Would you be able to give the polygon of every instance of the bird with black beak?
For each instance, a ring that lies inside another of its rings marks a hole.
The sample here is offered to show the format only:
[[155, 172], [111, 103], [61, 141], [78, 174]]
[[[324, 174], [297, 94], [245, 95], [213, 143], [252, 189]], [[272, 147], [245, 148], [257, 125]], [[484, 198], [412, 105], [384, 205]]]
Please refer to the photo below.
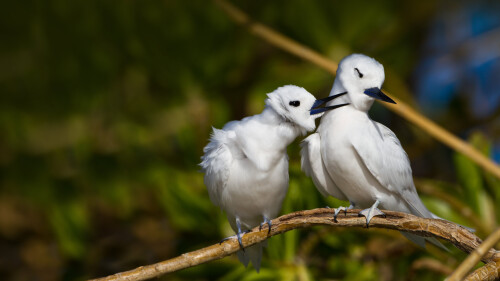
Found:
[[[354, 54], [344, 58], [340, 63], [330, 96], [316, 101], [311, 109], [311, 114], [325, 111], [317, 131], [302, 142], [302, 168], [313, 180], [318, 190], [325, 196], [331, 195], [341, 200], [349, 201], [351, 205], [347, 209], [360, 208], [365, 209], [358, 214], [366, 217], [366, 227], [374, 216], [385, 215], [377, 208], [403, 212], [426, 218], [438, 218], [424, 206], [418, 195], [412, 179], [412, 172], [408, 157], [394, 133], [384, 125], [374, 121], [367, 114], [375, 99], [390, 103], [396, 103], [381, 91], [385, 76], [383, 66], [374, 59], [361, 54]], [[425, 240], [444, 248], [440, 242], [434, 238], [428, 237], [424, 238], [413, 234], [402, 233], [405, 237], [418, 244], [425, 247]], [[341, 207], [335, 210], [334, 217], [335, 221], [340, 211], [347, 208]], [[330, 112], [329, 108], [339, 108]]]

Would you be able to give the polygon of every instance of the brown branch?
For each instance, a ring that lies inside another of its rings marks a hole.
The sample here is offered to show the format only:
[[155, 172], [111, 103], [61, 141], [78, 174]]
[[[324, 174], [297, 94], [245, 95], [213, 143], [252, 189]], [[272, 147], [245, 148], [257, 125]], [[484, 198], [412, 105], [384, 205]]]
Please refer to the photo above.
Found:
[[481, 259], [485, 254], [489, 253], [490, 249], [500, 240], [500, 228], [499, 228], [488, 237], [479, 247], [466, 258], [447, 280], [450, 281], [458, 281], [462, 280], [465, 276]]
[[[370, 227], [390, 229], [408, 232], [427, 237], [433, 236], [449, 241], [459, 249], [467, 253], [474, 251], [482, 242], [479, 238], [467, 230], [453, 223], [443, 220], [421, 218], [408, 214], [390, 211], [385, 211], [387, 218], [376, 217], [371, 220]], [[321, 225], [336, 227], [353, 227], [362, 228], [366, 227], [366, 219], [358, 216], [359, 210], [349, 210], [346, 216], [341, 215], [335, 223], [332, 218], [334, 209], [322, 208], [310, 210], [300, 211], [288, 214], [272, 220], [272, 228], [269, 236], [267, 236], [267, 228], [260, 230], [256, 227], [249, 233], [242, 236], [243, 245], [247, 247], [265, 240], [269, 237], [280, 234], [295, 229]], [[95, 281], [144, 280], [222, 258], [236, 252], [240, 249], [236, 239], [230, 239], [220, 244], [216, 244], [199, 250], [184, 254], [175, 258], [151, 265], [141, 267], [128, 271], [95, 280]], [[489, 249], [481, 259], [486, 264], [500, 258], [500, 253], [493, 249]]]
[[439, 200], [446, 203], [455, 211], [461, 215], [464, 219], [470, 223], [472, 227], [476, 229], [477, 232], [486, 234], [491, 232], [492, 228], [484, 224], [471, 208], [471, 207], [467, 205], [455, 197], [450, 195], [450, 194], [435, 188], [428, 180], [421, 180], [415, 179], [414, 181], [417, 189], [421, 194], [425, 194], [431, 197]]
[[500, 261], [496, 261], [498, 262], [491, 262], [482, 267], [479, 268], [472, 273], [463, 280], [467, 281], [490, 281], [499, 280], [500, 278]]
[[[238, 24], [245, 26], [252, 34], [265, 40], [271, 44], [295, 55], [318, 66], [335, 75], [338, 66], [336, 62], [293, 40], [268, 27], [261, 23], [254, 21], [242, 11], [230, 3], [224, 0], [213, 0], [215, 4], [221, 8], [230, 18]], [[469, 144], [454, 135], [424, 116], [402, 101], [393, 97], [397, 104], [382, 103], [385, 107], [409, 121], [449, 147], [463, 154], [483, 168], [500, 179], [500, 167]]]
[[223, 0], [214, 0], [215, 3], [234, 21], [239, 24], [247, 27], [251, 33], [267, 41], [273, 45], [279, 47], [320, 67], [335, 75], [337, 68], [337, 64], [334, 62], [311, 49], [300, 44], [276, 31], [271, 29], [260, 23], [251, 20], [245, 13], [228, 2]]
[[[470, 253], [481, 244], [481, 240], [476, 236], [465, 229], [445, 220], [426, 219], [407, 214], [389, 211], [383, 211], [387, 214], [386, 218], [374, 217], [370, 223], [370, 227], [392, 229], [416, 234], [422, 236], [434, 236], [447, 240], [466, 253]], [[334, 227], [365, 227], [365, 219], [357, 216], [358, 210], [349, 210], [347, 216], [338, 218], [338, 223], [332, 220], [333, 209], [315, 209], [313, 210], [295, 212], [275, 219], [269, 236], [267, 236], [267, 228], [260, 231], [256, 228], [250, 233], [244, 235], [242, 239], [245, 247], [261, 242], [271, 236], [277, 235], [290, 230], [318, 225], [328, 225]], [[199, 250], [184, 254], [178, 257], [151, 265], [138, 268], [95, 280], [144, 280], [225, 257], [239, 250], [239, 245], [236, 239], [231, 239], [221, 244], [216, 244]], [[254, 34], [281, 48], [321, 67], [335, 75], [337, 64], [329, 59], [302, 45], [261, 24], [251, 21], [249, 17], [240, 10], [223, 0], [214, 0], [234, 21], [245, 26]], [[398, 102], [398, 106], [385, 105], [391, 110], [402, 116], [442, 142], [465, 155], [496, 176], [500, 178], [500, 168], [472, 147], [429, 120], [401, 101], [394, 99]], [[500, 259], [500, 253], [490, 248], [480, 259], [488, 265], [482, 269], [495, 270], [498, 274], [498, 265], [494, 262]], [[492, 264], [496, 267], [486, 267]], [[482, 273], [477, 271], [472, 274]]]

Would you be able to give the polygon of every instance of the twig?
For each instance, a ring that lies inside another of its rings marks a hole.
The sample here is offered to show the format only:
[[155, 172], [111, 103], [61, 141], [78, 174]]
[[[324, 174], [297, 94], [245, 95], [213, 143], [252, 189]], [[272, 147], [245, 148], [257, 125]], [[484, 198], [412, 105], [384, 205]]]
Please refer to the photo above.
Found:
[[[258, 22], [251, 20], [249, 16], [235, 6], [224, 0], [213, 0], [231, 19], [237, 23], [246, 27], [253, 34], [267, 41], [273, 45], [284, 50], [313, 63], [318, 66], [335, 75], [338, 66], [337, 63], [328, 58], [301, 44]], [[483, 168], [500, 179], [500, 167], [487, 157], [482, 154], [469, 144], [450, 133], [429, 119], [425, 117], [399, 99], [392, 97], [397, 103], [396, 105], [385, 103], [381, 103], [390, 110], [406, 119], [432, 136], [446, 145], [466, 156]]]
[[494, 231], [479, 247], [466, 258], [447, 280], [450, 281], [458, 281], [462, 280], [466, 275], [482, 258], [485, 254], [489, 253], [490, 249], [500, 240], [500, 228]]
[[423, 194], [429, 195], [431, 197], [447, 203], [451, 208], [457, 212], [469, 222], [471, 227], [475, 228], [478, 232], [486, 234], [491, 232], [493, 230], [491, 228], [483, 223], [470, 207], [450, 194], [435, 188], [429, 181], [423, 180], [414, 180], [417, 190]]
[[491, 262], [482, 267], [479, 268], [472, 273], [463, 280], [467, 281], [490, 281], [499, 280], [500, 278], [500, 261], [496, 261], [498, 262]]
[[418, 260], [417, 260], [412, 264], [411, 269], [412, 272], [423, 269], [428, 269], [438, 273], [440, 273], [444, 275], [448, 275], [452, 273], [453, 269], [443, 264], [439, 261], [434, 259], [428, 258], [422, 258]]
[[[429, 237], [432, 236], [444, 239], [452, 243], [459, 249], [467, 253], [471, 252], [481, 244], [481, 240], [469, 231], [453, 223], [443, 220], [421, 218], [408, 214], [390, 211], [384, 211], [386, 218], [376, 217], [371, 220], [370, 227], [392, 229]], [[247, 234], [243, 235], [242, 239], [243, 245], [247, 247], [265, 240], [269, 237], [295, 229], [321, 225], [326, 225], [334, 227], [355, 227], [362, 228], [366, 227], [366, 219], [358, 216], [359, 210], [349, 210], [346, 216], [338, 216], [338, 222], [334, 222], [332, 218], [335, 209], [321, 208], [311, 210], [299, 211], [282, 216], [273, 220], [270, 235], [267, 236], [267, 228], [259, 231], [257, 227]], [[240, 249], [236, 238], [225, 241], [221, 244], [216, 244], [199, 250], [184, 254], [175, 258], [151, 265], [145, 266], [99, 279], [93, 281], [144, 280], [204, 263], [222, 258], [236, 252]], [[491, 249], [480, 259], [485, 262], [490, 262], [500, 258], [500, 253]]]
[[239, 24], [247, 27], [251, 33], [267, 41], [273, 45], [281, 48], [305, 60], [317, 65], [331, 73], [335, 74], [337, 70], [337, 64], [329, 59], [323, 56], [311, 49], [302, 45], [287, 37], [271, 29], [260, 23], [253, 21], [242, 11], [226, 1], [222, 0], [214, 0], [215, 3], [227, 13], [232, 20]]

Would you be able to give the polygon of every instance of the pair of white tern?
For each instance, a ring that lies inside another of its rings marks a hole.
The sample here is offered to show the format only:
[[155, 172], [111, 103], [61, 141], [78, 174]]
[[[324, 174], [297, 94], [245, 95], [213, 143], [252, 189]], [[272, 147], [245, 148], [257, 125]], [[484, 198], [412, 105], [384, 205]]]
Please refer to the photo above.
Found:
[[[385, 126], [370, 119], [367, 113], [376, 98], [391, 103], [395, 102], [380, 91], [385, 78], [383, 66], [374, 59], [361, 54], [353, 54], [341, 60], [329, 98], [317, 100], [303, 88], [291, 85], [280, 87], [268, 95], [263, 113], [227, 123], [222, 130], [214, 129], [209, 143], [204, 149], [201, 166], [205, 174], [204, 181], [212, 202], [224, 210], [242, 248], [237, 254], [240, 260], [246, 267], [251, 260], [255, 269], [259, 271], [263, 243], [243, 249], [241, 235], [258, 225], [266, 225], [271, 229], [271, 219], [277, 216], [287, 191], [289, 181], [287, 147], [297, 137], [315, 129], [315, 119], [322, 116], [318, 129], [301, 143], [302, 170], [312, 178], [315, 185], [322, 194], [351, 202], [349, 208], [368, 208], [359, 213], [366, 217], [367, 226], [373, 216], [384, 214], [377, 208], [403, 212], [426, 218], [437, 218], [422, 203], [415, 189], [409, 160], [399, 141], [393, 132]], [[426, 240], [444, 248], [435, 238], [423, 237], [407, 233], [402, 233], [410, 240], [424, 247]], [[346, 207], [335, 209], [335, 217]]]

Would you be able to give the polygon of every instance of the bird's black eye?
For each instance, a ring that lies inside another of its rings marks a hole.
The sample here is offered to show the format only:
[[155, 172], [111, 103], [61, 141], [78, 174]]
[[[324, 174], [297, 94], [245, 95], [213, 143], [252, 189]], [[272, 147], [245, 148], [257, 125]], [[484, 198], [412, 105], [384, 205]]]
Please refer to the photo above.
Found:
[[355, 68], [356, 72], [357, 71], [359, 78], [363, 78], [363, 74], [360, 72], [358, 68]]
[[291, 106], [297, 107], [300, 106], [300, 101], [296, 101], [298, 100], [294, 101], [290, 101], [289, 104]]

